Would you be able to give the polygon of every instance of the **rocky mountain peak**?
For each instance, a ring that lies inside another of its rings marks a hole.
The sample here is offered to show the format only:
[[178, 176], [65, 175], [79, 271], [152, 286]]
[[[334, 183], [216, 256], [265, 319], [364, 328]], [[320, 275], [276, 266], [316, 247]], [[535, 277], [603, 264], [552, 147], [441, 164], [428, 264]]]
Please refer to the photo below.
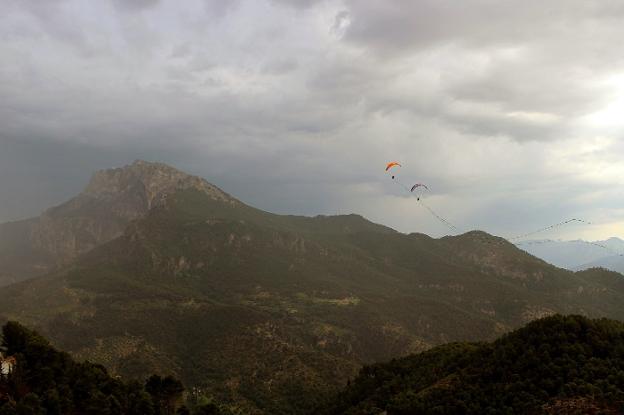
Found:
[[203, 192], [214, 199], [229, 202], [235, 202], [233, 198], [218, 188], [199, 177], [187, 174], [163, 163], [151, 162], [137, 160], [131, 164], [120, 168], [107, 169], [99, 171], [94, 174], [82, 194], [104, 201], [110, 201], [131, 195], [135, 197], [139, 196], [146, 204], [145, 208], [149, 209], [168, 195], [176, 191], [193, 188]]
[[241, 203], [202, 178], [187, 174], [165, 164], [138, 160], [124, 167], [102, 170], [95, 173], [82, 193], [60, 205], [46, 210], [41, 216], [13, 224], [0, 225], [0, 267], [6, 275], [0, 274], [0, 287], [6, 281], [11, 282], [43, 274], [57, 266], [68, 263], [77, 256], [121, 235], [130, 222], [143, 217], [154, 207], [166, 202], [168, 196], [180, 190], [197, 189], [215, 200], [234, 205]]

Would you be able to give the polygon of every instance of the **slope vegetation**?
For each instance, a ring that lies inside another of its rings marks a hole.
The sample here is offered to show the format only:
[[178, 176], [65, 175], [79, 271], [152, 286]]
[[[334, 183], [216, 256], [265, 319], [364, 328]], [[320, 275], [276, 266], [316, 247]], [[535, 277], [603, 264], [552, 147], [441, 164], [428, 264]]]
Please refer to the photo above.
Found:
[[592, 320], [579, 316], [565, 316], [557, 315], [534, 322], [491, 343], [456, 343], [440, 346], [423, 353], [363, 368], [353, 382], [323, 409], [314, 412], [321, 414], [442, 414], [584, 414], [591, 413], [614, 414], [624, 411], [624, 323], [606, 319]]
[[76, 362], [66, 353], [56, 350], [45, 338], [15, 322], [8, 322], [2, 329], [0, 352], [0, 362], [5, 354], [9, 357], [5, 361], [11, 361], [10, 369], [4, 366], [0, 376], [0, 415], [33, 415], [37, 414], [58, 415], [171, 415], [175, 414], [198, 415], [234, 415], [237, 411], [213, 402], [197, 402], [189, 393], [185, 403], [183, 386], [176, 378], [153, 375], [143, 384], [139, 382], [125, 382], [110, 375], [104, 367], [89, 362], [81, 363]]
[[402, 234], [354, 215], [314, 218], [273, 215], [193, 187], [176, 190], [141, 217], [129, 223], [122, 235], [80, 256], [77, 260], [47, 276], [0, 289], [0, 315], [36, 327], [60, 347], [79, 357], [102, 363], [114, 373], [137, 378], [149, 373], [172, 374], [207, 396], [239, 404], [247, 413], [303, 414], [318, 406], [320, 397], [343, 386], [362, 365], [422, 351], [445, 342], [492, 339], [531, 320], [558, 312], [624, 318], [624, 283], [620, 275], [597, 269], [576, 273], [558, 269], [522, 251], [503, 240], [478, 231], [437, 240], [421, 234]]

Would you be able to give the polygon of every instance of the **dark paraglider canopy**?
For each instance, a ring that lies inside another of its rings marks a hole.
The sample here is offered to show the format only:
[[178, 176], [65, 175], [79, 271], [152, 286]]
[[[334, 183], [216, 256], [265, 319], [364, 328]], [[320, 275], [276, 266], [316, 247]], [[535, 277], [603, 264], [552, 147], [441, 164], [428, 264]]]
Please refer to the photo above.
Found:
[[429, 190], [429, 189], [425, 184], [419, 183], [417, 183], [413, 185], [410, 191], [413, 192], [414, 192], [414, 190], [420, 187], [422, 187], [427, 190]]

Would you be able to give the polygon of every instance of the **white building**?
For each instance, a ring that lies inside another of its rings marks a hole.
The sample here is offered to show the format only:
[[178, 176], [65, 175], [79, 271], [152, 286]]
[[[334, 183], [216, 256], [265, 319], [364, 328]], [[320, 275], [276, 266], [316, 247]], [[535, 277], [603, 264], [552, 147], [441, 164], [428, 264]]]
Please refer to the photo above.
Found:
[[6, 376], [12, 372], [15, 366], [16, 362], [16, 361], [15, 357], [11, 356], [5, 358], [1, 353], [0, 356], [0, 376]]

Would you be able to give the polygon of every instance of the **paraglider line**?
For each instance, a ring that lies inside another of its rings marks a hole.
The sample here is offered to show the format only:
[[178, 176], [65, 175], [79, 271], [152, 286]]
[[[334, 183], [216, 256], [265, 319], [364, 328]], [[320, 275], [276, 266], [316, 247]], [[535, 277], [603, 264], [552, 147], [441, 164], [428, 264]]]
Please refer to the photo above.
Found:
[[408, 192], [410, 191], [408, 187], [402, 183], [399, 179], [394, 176], [392, 180], [398, 185]]
[[418, 202], [430, 213], [437, 219], [448, 227], [456, 232], [460, 232], [460, 230], [454, 225], [444, 218], [439, 215], [432, 209], [423, 202], [422, 200], [418, 199]]
[[[513, 242], [515, 241], [569, 224], [573, 222], [577, 222], [591, 225], [591, 222], [576, 218], [573, 218], [557, 223], [523, 234], [508, 238], [500, 238], [504, 241], [507, 241], [516, 245], [540, 243], [536, 241]], [[417, 197], [417, 201], [434, 217], [450, 229], [456, 232], [463, 232], [457, 227], [436, 212], [422, 201], [420, 197]], [[406, 191], [409, 195], [413, 195], [414, 189], [421, 186], [428, 190], [428, 188], [425, 184], [418, 183], [410, 188], [401, 182], [398, 178], [396, 174], [392, 174], [392, 181], [394, 182]], [[584, 243], [602, 248], [624, 257], [624, 253], [619, 253], [608, 247], [595, 242], [581, 241]], [[385, 171], [388, 172], [393, 166], [402, 166], [397, 162], [391, 162], [387, 164]]]
[[[606, 250], [618, 256], [624, 256], [624, 253], [615, 250], [605, 245], [595, 242], [580, 240], [576, 240], [567, 242], [574, 243], [580, 243], [595, 246]], [[557, 241], [550, 239], [539, 241], [530, 241], [532, 240], [516, 242], [513, 244], [517, 246], [530, 245], [539, 245], [549, 243], [556, 243]]]
[[[417, 200], [427, 211], [439, 221], [450, 229], [460, 234], [460, 229], [438, 214], [434, 210], [428, 206], [418, 197]], [[409, 195], [413, 195], [413, 193], [408, 186], [404, 184], [393, 174], [392, 179], [393, 183], [394, 182], [406, 191]], [[428, 189], [424, 184], [423, 186]]]
[[568, 220], [551, 225], [531, 232], [519, 235], [514, 237], [508, 238], [509, 241], [512, 241], [525, 238], [536, 234], [560, 227], [573, 222], [578, 222], [586, 224], [590, 224], [592, 223], [581, 219], [573, 218]]

